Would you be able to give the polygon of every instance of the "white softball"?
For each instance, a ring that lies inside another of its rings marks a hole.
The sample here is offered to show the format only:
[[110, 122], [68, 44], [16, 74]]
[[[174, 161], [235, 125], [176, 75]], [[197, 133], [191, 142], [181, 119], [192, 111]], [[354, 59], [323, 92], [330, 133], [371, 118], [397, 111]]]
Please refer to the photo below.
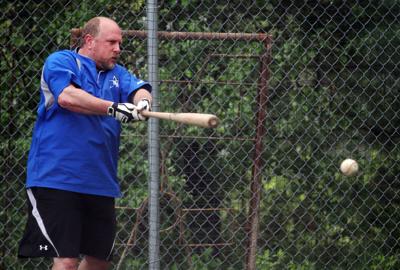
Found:
[[348, 158], [350, 159], [346, 159], [341, 163], [340, 168], [341, 171], [344, 175], [349, 176], [355, 175], [358, 172], [359, 168], [358, 164], [355, 160]]

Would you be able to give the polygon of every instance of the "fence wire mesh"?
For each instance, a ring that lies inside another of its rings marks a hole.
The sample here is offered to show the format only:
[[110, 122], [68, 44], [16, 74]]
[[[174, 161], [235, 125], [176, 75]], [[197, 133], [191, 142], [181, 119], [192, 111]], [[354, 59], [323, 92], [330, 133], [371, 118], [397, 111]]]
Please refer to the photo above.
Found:
[[[166, 269], [400, 269], [400, 162], [399, 66], [400, 58], [400, 3], [396, 0], [374, 1], [270, 1], [165, 0], [159, 2], [159, 48], [160, 111], [213, 113], [220, 117], [221, 123], [217, 129], [205, 129], [164, 121], [160, 121], [160, 267]], [[46, 57], [55, 50], [69, 48], [76, 33], [71, 30], [82, 26], [85, 21], [96, 15], [113, 17], [125, 32], [121, 62], [134, 73], [145, 79], [147, 75], [146, 26], [146, 1], [138, 1], [37, 1], [1, 1], [0, 39], [1, 43], [1, 163], [2, 185], [0, 260], [2, 269], [48, 269], [51, 261], [42, 259], [16, 260], [16, 250], [25, 225], [25, 168], [38, 101], [41, 68]], [[117, 202], [118, 228], [113, 269], [146, 269], [148, 265], [148, 198], [147, 123], [127, 124], [123, 129], [120, 152], [119, 175], [123, 196]], [[339, 172], [340, 162], [349, 156], [359, 162], [360, 170], [355, 176], [347, 177]]]

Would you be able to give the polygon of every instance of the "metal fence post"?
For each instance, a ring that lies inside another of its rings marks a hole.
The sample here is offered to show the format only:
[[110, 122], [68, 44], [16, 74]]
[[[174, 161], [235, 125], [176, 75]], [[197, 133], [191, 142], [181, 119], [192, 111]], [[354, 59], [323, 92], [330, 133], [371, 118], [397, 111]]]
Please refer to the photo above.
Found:
[[[159, 254], [159, 245], [160, 241], [159, 234], [159, 143], [159, 121], [156, 119], [149, 119], [149, 171], [150, 175], [149, 184], [149, 269], [155, 270], [160, 269]], [[148, 48], [148, 61], [149, 81], [153, 88], [153, 110], [158, 112], [158, 52], [157, 48], [158, 44], [157, 35], [157, 0], [149, 0], [147, 4]]]

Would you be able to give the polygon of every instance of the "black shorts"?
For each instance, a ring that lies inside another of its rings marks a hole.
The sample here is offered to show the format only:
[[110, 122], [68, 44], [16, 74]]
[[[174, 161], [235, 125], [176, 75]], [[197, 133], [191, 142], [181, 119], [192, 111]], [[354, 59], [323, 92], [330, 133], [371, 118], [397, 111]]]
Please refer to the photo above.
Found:
[[95, 257], [99, 259], [110, 261], [114, 244], [116, 229], [115, 204], [114, 198], [109, 197], [85, 194], [53, 189], [36, 187], [27, 190], [29, 213], [24, 235], [20, 243], [18, 257], [22, 258], [31, 257], [60, 257], [77, 258], [81, 255], [87, 255]]

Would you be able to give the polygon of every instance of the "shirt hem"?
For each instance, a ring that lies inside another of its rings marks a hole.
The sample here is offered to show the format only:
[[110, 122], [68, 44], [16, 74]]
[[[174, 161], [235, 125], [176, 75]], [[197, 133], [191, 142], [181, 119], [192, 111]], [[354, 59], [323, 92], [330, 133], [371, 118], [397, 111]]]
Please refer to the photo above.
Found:
[[47, 184], [41, 183], [33, 183], [29, 184], [25, 184], [27, 189], [34, 187], [39, 187], [50, 188], [68, 191], [85, 194], [95, 195], [102, 196], [117, 198], [121, 198], [121, 192], [115, 192], [109, 193], [111, 192], [105, 192], [89, 188], [81, 188], [71, 187], [70, 185], [66, 185], [54, 184], [54, 185], [46, 183]]

